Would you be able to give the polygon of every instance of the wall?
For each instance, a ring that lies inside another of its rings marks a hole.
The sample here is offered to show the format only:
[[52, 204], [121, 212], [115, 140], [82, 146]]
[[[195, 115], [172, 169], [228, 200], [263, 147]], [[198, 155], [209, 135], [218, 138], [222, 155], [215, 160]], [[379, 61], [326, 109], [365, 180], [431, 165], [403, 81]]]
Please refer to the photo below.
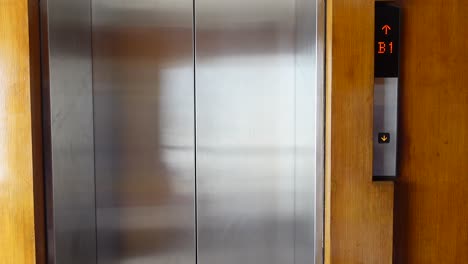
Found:
[[372, 183], [372, 176], [373, 79], [374, 21], [374, 0], [328, 0], [327, 5], [327, 117], [326, 138], [326, 219], [325, 251], [326, 263], [363, 263], [367, 264], [378, 263], [392, 263], [393, 183]]
[[[3, 0], [0, 6], [0, 150], [0, 228], [0, 262], [5, 264], [32, 263], [43, 263], [44, 257], [42, 174], [41, 164], [40, 103], [38, 35], [38, 11], [36, 3], [29, 4], [27, 0]], [[28, 25], [31, 17], [35, 22], [30, 31]], [[30, 41], [34, 47], [30, 50]]]
[[395, 188], [395, 263], [468, 263], [468, 78], [468, 19], [468, 2], [464, 0], [402, 0], [401, 4], [403, 8], [401, 102], [400, 131], [400, 177]]

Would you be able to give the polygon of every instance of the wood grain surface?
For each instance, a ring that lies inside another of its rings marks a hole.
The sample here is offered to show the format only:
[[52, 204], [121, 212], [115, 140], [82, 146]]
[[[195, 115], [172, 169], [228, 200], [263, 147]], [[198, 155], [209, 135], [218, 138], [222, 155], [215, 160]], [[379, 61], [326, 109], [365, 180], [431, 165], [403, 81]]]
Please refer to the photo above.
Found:
[[[37, 68], [31, 70], [31, 62], [37, 64], [33, 67], [38, 67], [38, 56], [34, 61], [30, 54], [29, 7], [27, 0], [2, 0], [0, 6], [0, 166], [0, 263], [4, 264], [43, 263], [40, 258], [36, 263], [36, 252], [44, 253], [44, 244], [36, 246], [36, 240], [42, 241], [34, 229], [43, 223], [43, 210], [41, 201], [35, 206], [35, 195], [40, 201], [42, 195], [40, 186], [34, 186], [35, 181], [41, 184], [41, 169], [40, 146], [33, 145], [33, 138], [40, 141], [40, 135], [34, 134], [39, 131], [34, 125], [40, 125], [40, 121], [32, 117], [40, 117], [40, 113], [33, 113], [33, 109], [40, 109], [39, 73]], [[34, 46], [38, 49], [38, 39]]]
[[445, 263], [468, 263], [468, 49], [468, 0], [402, 0], [401, 4], [403, 8], [402, 53], [400, 116], [400, 177], [395, 187], [395, 263]]
[[372, 183], [373, 90], [374, 10], [375, 0], [328, 0], [327, 5], [327, 91], [326, 164], [326, 221], [325, 253], [326, 263], [337, 264], [343, 263], [348, 264], [357, 263], [374, 264], [392, 263], [393, 217], [393, 183]]

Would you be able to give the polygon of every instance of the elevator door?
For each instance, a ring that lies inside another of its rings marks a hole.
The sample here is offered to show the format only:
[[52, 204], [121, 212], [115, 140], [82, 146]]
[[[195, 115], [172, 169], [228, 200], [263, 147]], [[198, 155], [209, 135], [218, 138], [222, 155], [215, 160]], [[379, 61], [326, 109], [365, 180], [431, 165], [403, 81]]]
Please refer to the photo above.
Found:
[[42, 8], [47, 19], [46, 52], [49, 110], [46, 123], [50, 128], [48, 203], [49, 251], [50, 263], [141, 264], [150, 263], [173, 264], [295, 264], [318, 263], [322, 262], [323, 174], [323, 2], [316, 0], [137, 0], [93, 0], [77, 2], [72, 0], [46, 0]]
[[315, 11], [315, 1], [273, 0], [196, 0], [195, 5], [195, 50], [196, 124], [198, 256], [199, 264], [230, 264], [245, 263], [258, 264], [313, 263], [316, 255], [315, 244], [316, 170], [316, 140], [318, 100], [314, 44], [316, 32]]
[[295, 96], [294, 32], [295, 18], [294, 0], [269, 1], [257, 1], [243, 0], [235, 1], [197, 0], [196, 5], [196, 89], [198, 240], [198, 262], [208, 264], [232, 264], [236, 263], [275, 264], [294, 263], [294, 212]]
[[95, 151], [97, 254], [99, 264], [124, 263], [192, 263], [195, 256], [195, 218], [194, 125], [194, 104], [192, 31], [192, 0], [129, 1], [111, 0], [92, 0], [93, 51]]

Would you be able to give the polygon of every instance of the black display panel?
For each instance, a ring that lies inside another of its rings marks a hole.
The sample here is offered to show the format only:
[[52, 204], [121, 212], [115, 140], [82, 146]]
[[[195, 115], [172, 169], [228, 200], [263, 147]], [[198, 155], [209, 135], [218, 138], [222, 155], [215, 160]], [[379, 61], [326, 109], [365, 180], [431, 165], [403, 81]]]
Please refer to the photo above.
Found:
[[398, 7], [385, 3], [376, 3], [375, 10], [375, 69], [374, 67], [375, 77], [398, 77], [399, 69], [400, 32], [400, 10]]

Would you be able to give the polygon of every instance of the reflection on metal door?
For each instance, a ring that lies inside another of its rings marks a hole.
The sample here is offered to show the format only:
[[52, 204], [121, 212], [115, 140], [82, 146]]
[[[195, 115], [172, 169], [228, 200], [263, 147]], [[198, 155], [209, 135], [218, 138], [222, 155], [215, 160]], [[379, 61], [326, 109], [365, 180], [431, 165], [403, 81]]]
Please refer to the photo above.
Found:
[[47, 0], [41, 6], [45, 17], [44, 32], [45, 82], [48, 88], [46, 126], [50, 142], [48, 152], [48, 202], [49, 256], [51, 263], [112, 263], [219, 264], [250, 263], [254, 264], [317, 263], [322, 262], [323, 172], [323, 2], [318, 0], [195, 0], [91, 0], [87, 1]]
[[[260, 264], [311, 263], [314, 258], [314, 205], [315, 147], [314, 135], [317, 128], [313, 126], [301, 127], [297, 125], [297, 118], [310, 113], [310, 121], [314, 122], [317, 106], [316, 86], [313, 67], [307, 77], [298, 82], [300, 67], [313, 66], [313, 64], [303, 65], [300, 56], [309, 56], [312, 60], [313, 54], [296, 54], [297, 45], [314, 44], [308, 39], [309, 43], [297, 43], [296, 34], [296, 0], [260, 1], [196, 0], [196, 91], [198, 234], [198, 257], [200, 263], [211, 264], [255, 263]], [[295, 262], [295, 247], [307, 242], [308, 252], [308, 261]], [[309, 134], [311, 140], [299, 141], [299, 128], [302, 135]], [[310, 198], [305, 204], [297, 204], [296, 198]], [[296, 205], [302, 205], [301, 215], [296, 215]], [[307, 233], [302, 241], [297, 240], [296, 227], [300, 236]], [[299, 164], [301, 157], [309, 159], [308, 164]], [[297, 100], [309, 100], [307, 105]], [[295, 192], [300, 188], [302, 193]]]
[[191, 263], [195, 257], [194, 186], [194, 105], [192, 31], [192, 0], [132, 1], [92, 0], [94, 103], [96, 203], [98, 263]]

